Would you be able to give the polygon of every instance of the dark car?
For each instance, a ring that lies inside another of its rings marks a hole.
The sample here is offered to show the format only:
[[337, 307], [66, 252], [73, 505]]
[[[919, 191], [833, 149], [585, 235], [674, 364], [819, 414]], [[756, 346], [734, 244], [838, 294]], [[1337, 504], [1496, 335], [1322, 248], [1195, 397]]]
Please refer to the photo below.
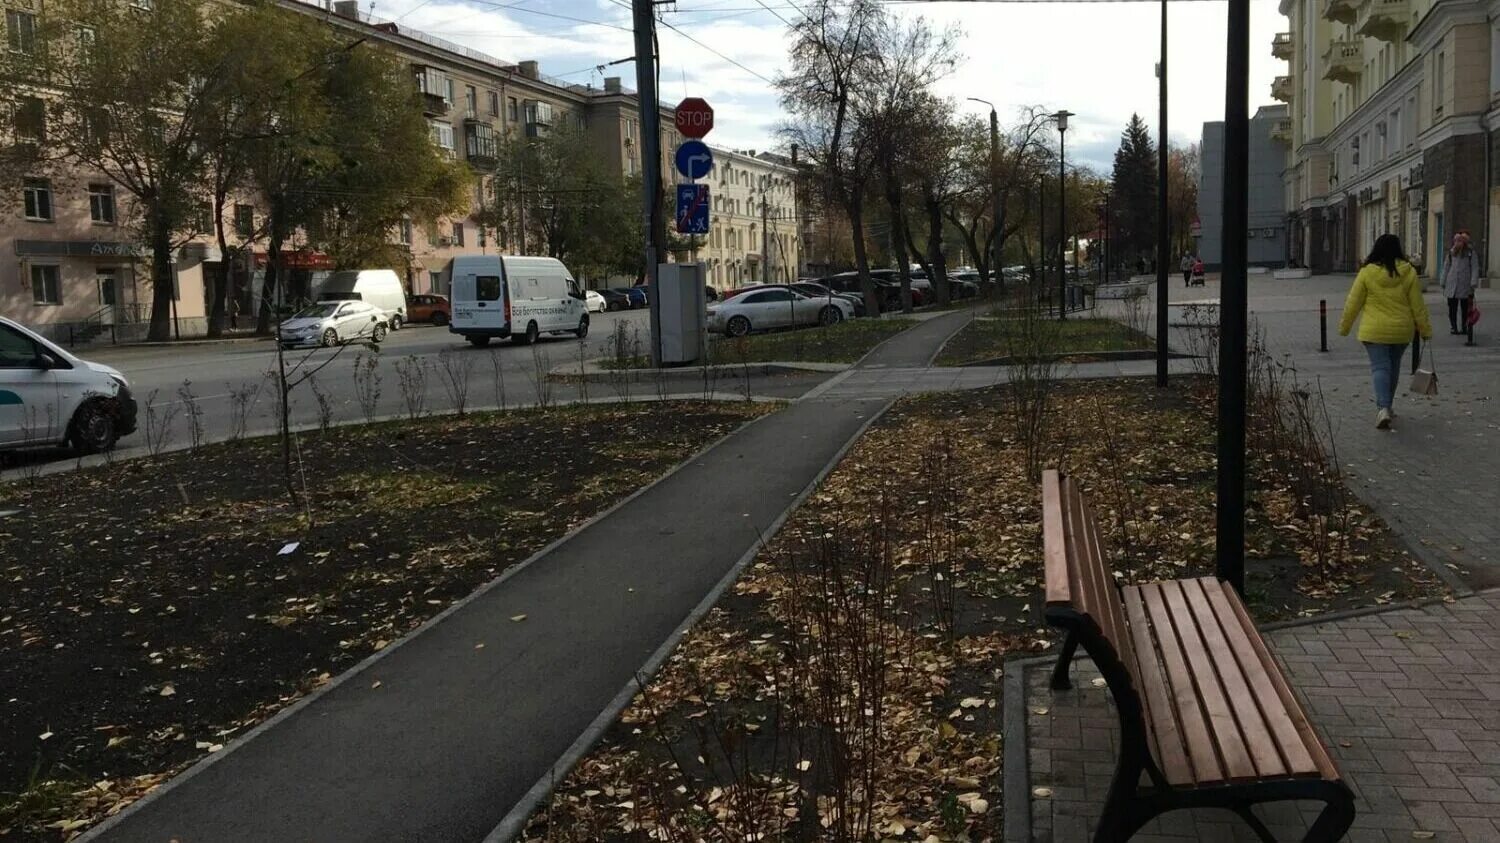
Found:
[[[876, 289], [876, 297], [882, 312], [900, 309], [900, 294], [899, 279], [894, 277], [897, 273], [893, 270], [871, 270], [870, 275]], [[864, 297], [858, 272], [845, 272], [816, 279], [815, 283], [822, 284], [835, 292], [848, 293]]]
[[627, 287], [625, 288], [612, 288], [611, 291], [626, 296], [631, 309], [646, 307], [648, 302], [644, 289], [637, 287]]
[[632, 307], [630, 297], [627, 293], [614, 289], [600, 289], [596, 291], [605, 301], [605, 306], [607, 311], [616, 311], [628, 309]]
[[821, 284], [814, 282], [800, 281], [790, 285], [792, 289], [806, 296], [814, 298], [829, 296], [840, 298], [850, 302], [853, 307], [856, 318], [867, 316], [867, 309], [861, 295], [846, 293], [836, 292]]

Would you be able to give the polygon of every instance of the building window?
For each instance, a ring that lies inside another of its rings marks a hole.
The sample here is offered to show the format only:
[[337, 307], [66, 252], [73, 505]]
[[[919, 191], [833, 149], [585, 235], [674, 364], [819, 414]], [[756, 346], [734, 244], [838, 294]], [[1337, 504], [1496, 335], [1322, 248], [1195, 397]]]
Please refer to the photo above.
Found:
[[466, 138], [468, 158], [472, 159], [493, 159], [497, 157], [497, 145], [493, 128], [486, 124], [481, 123], [468, 126]]
[[45, 105], [40, 98], [27, 96], [19, 97], [15, 112], [15, 130], [18, 139], [23, 141], [38, 142], [45, 140]]
[[247, 240], [253, 236], [254, 230], [254, 213], [253, 206], [248, 204], [236, 204], [234, 208], [234, 225], [235, 233], [243, 240]]
[[471, 85], [465, 85], [465, 96], [466, 116], [472, 117], [477, 115], [477, 92], [475, 87]]
[[23, 210], [25, 218], [29, 220], [48, 221], [53, 220], [53, 199], [49, 181], [45, 179], [25, 179], [23, 183]]
[[441, 271], [429, 271], [429, 292], [436, 295], [442, 295], [442, 275]]
[[499, 99], [499, 94], [495, 91], [491, 90], [487, 92], [488, 106], [488, 111], [491, 116], [499, 116], [500, 112]]
[[528, 101], [526, 108], [526, 120], [528, 124], [536, 124], [546, 126], [552, 125], [554, 120], [554, 109], [550, 103], [538, 101]]
[[34, 303], [38, 305], [58, 305], [62, 304], [60, 281], [60, 268], [56, 265], [41, 265], [33, 264], [30, 268], [31, 284]]
[[514, 97], [507, 97], [508, 120], [511, 122], [518, 122], [520, 118], [519, 113], [519, 107], [518, 100]]
[[409, 246], [411, 245], [413, 238], [413, 226], [410, 218], [399, 221], [397, 235], [399, 244]]
[[91, 220], [96, 223], [115, 224], [115, 205], [114, 190], [112, 184], [88, 184]]
[[432, 138], [435, 144], [451, 155], [455, 148], [455, 133], [452, 125], [444, 122], [434, 121], [430, 124]]
[[452, 224], [451, 240], [454, 247], [465, 247], [465, 226], [461, 223], [456, 222]]
[[5, 13], [5, 22], [8, 48], [11, 52], [27, 55], [34, 55], [36, 48], [35, 15], [27, 12], [7, 9]]
[[1435, 117], [1442, 117], [1444, 104], [1446, 97], [1446, 53], [1441, 51], [1437, 55], [1436, 60], [1433, 103], [1434, 101], [1434, 108], [1433, 112]]

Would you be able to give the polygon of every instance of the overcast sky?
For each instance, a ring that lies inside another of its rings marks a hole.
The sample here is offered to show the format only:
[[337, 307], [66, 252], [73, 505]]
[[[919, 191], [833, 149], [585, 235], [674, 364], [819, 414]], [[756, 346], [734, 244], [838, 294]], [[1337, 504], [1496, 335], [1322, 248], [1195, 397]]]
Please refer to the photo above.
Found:
[[[997, 103], [1003, 125], [1014, 120], [1019, 107], [1035, 104], [1076, 113], [1068, 134], [1068, 159], [1108, 171], [1121, 129], [1135, 110], [1156, 130], [1157, 90], [1153, 69], [1159, 53], [1159, 6], [1152, 2], [1070, 3], [897, 2], [890, 6], [895, 14], [960, 25], [962, 61], [956, 73], [938, 84], [938, 92], [955, 100], [959, 108], [987, 115], [987, 108], [964, 98], [980, 97]], [[660, 26], [662, 100], [671, 105], [686, 94], [706, 97], [716, 110], [716, 128], [706, 140], [720, 148], [772, 148], [781, 111], [769, 81], [785, 66], [786, 20], [796, 20], [801, 0], [752, 0], [682, 0], [664, 8], [664, 21], [684, 34]], [[361, 10], [469, 46], [508, 61], [539, 60], [542, 72], [572, 82], [600, 84], [603, 76], [618, 75], [634, 88], [634, 64], [617, 65], [600, 74], [593, 66], [633, 55], [629, 0], [381, 0], [362, 0]], [[1173, 1], [1170, 10], [1169, 100], [1173, 143], [1197, 141], [1204, 121], [1223, 119], [1225, 8], [1223, 0]], [[1272, 36], [1286, 27], [1274, 0], [1252, 0], [1250, 100], [1253, 108], [1270, 102], [1269, 85], [1287, 66], [1269, 54]]]

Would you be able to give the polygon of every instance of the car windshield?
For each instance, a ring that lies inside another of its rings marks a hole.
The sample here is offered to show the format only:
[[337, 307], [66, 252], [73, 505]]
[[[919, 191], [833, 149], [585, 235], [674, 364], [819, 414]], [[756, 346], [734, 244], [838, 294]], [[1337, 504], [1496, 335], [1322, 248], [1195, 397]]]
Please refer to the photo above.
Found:
[[328, 302], [312, 305], [307, 307], [295, 314], [293, 318], [302, 318], [309, 319], [326, 318], [335, 314], [341, 303], [339, 302]]

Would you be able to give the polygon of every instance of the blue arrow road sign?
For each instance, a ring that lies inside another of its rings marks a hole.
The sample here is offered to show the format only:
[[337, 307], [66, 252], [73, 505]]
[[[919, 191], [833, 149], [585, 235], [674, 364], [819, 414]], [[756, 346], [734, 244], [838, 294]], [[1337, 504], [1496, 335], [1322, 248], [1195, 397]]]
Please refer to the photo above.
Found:
[[710, 209], [709, 185], [677, 185], [676, 228], [679, 233], [688, 234], [705, 234], [709, 233]]
[[710, 149], [703, 141], [689, 140], [680, 145], [677, 149], [675, 155], [675, 164], [678, 171], [686, 178], [696, 180], [704, 177], [710, 172], [713, 166], [713, 157]]

